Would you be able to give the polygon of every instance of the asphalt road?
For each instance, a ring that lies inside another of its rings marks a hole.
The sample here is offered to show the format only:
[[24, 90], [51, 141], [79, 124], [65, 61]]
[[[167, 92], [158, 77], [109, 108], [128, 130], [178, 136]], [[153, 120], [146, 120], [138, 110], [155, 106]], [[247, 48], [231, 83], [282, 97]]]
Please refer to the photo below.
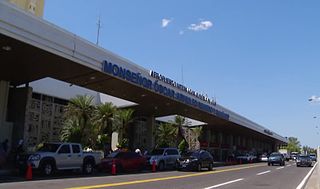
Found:
[[41, 180], [4, 183], [0, 184], [0, 189], [21, 188], [25, 189], [38, 188], [43, 188], [47, 189], [56, 188], [60, 188], [89, 189], [94, 188], [141, 189], [168, 189], [172, 188], [177, 189], [209, 189], [213, 188], [252, 189], [275, 189], [279, 188], [284, 189], [293, 189], [297, 187], [310, 170], [312, 168], [306, 167], [296, 167], [294, 162], [287, 162], [285, 167], [277, 166], [268, 166], [264, 163], [249, 164], [232, 166], [220, 167], [216, 168], [212, 171], [192, 172], [184, 172], [170, 171], [151, 173], [143, 173], [125, 174], [113, 176], [109, 175], [101, 175], [90, 177], [86, 177], [64, 178], [62, 175], [55, 178]]

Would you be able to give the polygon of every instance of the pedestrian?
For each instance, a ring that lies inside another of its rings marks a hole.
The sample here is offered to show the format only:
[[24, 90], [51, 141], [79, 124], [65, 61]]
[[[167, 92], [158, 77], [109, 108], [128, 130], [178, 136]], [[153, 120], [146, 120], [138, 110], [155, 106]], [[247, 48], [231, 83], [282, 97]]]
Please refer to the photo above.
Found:
[[141, 150], [137, 148], [135, 151], [135, 153], [140, 154], [138, 155], [142, 156], [141, 151]]
[[8, 151], [8, 139], [6, 139], [2, 142], [1, 146], [4, 152], [7, 153]]

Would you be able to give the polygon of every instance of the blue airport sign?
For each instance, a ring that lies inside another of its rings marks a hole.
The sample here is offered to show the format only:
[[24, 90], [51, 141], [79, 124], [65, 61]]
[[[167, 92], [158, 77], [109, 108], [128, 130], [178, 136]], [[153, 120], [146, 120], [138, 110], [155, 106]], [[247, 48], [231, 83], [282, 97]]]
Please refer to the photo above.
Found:
[[[199, 98], [207, 103], [204, 103], [195, 98], [192, 98], [180, 92], [174, 90], [161, 84], [161, 80], [156, 77], [153, 77], [157, 80], [153, 81], [151, 80], [139, 72], [134, 72], [129, 69], [123, 67], [109, 61], [103, 60], [103, 72], [108, 74], [125, 80], [142, 87], [151, 90], [155, 92], [179, 101], [185, 104], [195, 107], [224, 119], [229, 121], [229, 114], [222, 111], [218, 110], [211, 105], [213, 104], [209, 102], [210, 105], [208, 105], [208, 100], [199, 95], [194, 97]], [[181, 90], [190, 94], [189, 90], [193, 94], [198, 94], [188, 89], [186, 90]], [[174, 82], [170, 81], [172, 83], [176, 83]]]

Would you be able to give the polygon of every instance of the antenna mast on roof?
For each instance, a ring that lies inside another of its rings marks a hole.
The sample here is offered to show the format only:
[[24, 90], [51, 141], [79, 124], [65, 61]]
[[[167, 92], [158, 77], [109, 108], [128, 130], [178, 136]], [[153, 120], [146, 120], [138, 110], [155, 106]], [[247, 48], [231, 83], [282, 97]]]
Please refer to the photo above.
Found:
[[102, 25], [101, 24], [100, 13], [99, 16], [97, 24], [98, 28], [97, 29], [97, 34], [96, 45], [100, 44], [99, 43], [100, 31], [100, 29]]
[[184, 81], [183, 68], [183, 63], [181, 66], [181, 72], [182, 82], [181, 80], [182, 84], [183, 85], [184, 85]]
[[[97, 24], [98, 28], [97, 29], [97, 34], [96, 45], [99, 45], [100, 29], [101, 27], [101, 18], [99, 13], [99, 16]], [[97, 105], [102, 104], [101, 97], [100, 93], [98, 92], [97, 91], [96, 96], [95, 102]]]

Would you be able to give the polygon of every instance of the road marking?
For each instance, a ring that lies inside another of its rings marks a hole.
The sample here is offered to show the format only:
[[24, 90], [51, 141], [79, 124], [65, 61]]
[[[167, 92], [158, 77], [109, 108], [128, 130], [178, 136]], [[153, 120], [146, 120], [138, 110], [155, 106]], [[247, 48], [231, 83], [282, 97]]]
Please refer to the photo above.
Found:
[[283, 167], [278, 167], [280, 168], [275, 168], [278, 170], [285, 168]]
[[288, 167], [292, 166], [291, 165], [290, 163], [289, 165], [285, 165]]
[[184, 175], [167, 177], [163, 177], [150, 179], [140, 180], [131, 181], [114, 183], [105, 184], [93, 185], [83, 186], [67, 188], [68, 189], [88, 189], [101, 188], [119, 186], [130, 185], [135, 184], [152, 182], [168, 180], [177, 179], [187, 178], [189, 177], [200, 176], [204, 175], [215, 174], [225, 172], [235, 171], [239, 170], [265, 166], [266, 165], [254, 165], [250, 166], [240, 167], [235, 168], [225, 169], [221, 170], [204, 172], [200, 173], [196, 173]]
[[230, 181], [216, 185], [204, 188], [204, 189], [208, 189], [217, 188], [221, 186], [229, 184], [243, 180], [243, 178], [239, 178], [241, 179], [238, 179]]
[[255, 174], [257, 175], [261, 175], [271, 172], [271, 170], [269, 170], [267, 171], [262, 172]]
[[311, 175], [313, 171], [317, 165], [318, 161], [317, 163], [315, 163], [313, 167], [308, 173], [305, 177], [297, 187], [296, 189], [300, 189], [304, 188], [305, 185], [308, 179]]

